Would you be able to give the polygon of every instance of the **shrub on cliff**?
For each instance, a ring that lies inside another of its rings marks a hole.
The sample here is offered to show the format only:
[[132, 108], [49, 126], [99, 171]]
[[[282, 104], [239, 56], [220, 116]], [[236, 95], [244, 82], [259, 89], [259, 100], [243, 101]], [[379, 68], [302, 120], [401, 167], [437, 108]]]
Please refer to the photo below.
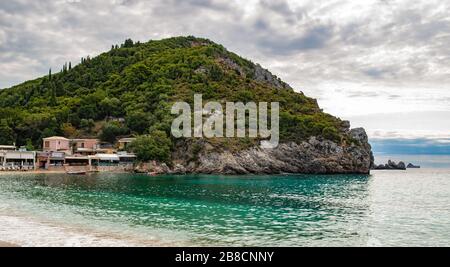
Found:
[[333, 141], [337, 143], [339, 143], [341, 138], [338, 132], [335, 128], [329, 127], [327, 127], [323, 129], [322, 134], [323, 137], [331, 141]]

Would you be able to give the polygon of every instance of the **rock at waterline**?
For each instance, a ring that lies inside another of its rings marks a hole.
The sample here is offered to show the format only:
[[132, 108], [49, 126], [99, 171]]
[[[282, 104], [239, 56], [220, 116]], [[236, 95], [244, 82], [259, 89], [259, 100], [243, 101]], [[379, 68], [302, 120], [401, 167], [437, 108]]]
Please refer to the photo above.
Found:
[[378, 165], [374, 165], [373, 169], [376, 170], [406, 170], [406, 165], [404, 162], [400, 161], [398, 164], [391, 160], [389, 160], [388, 163], [383, 165], [384, 164]]
[[410, 162], [407, 166], [407, 168], [413, 168], [417, 169], [421, 168], [421, 166], [417, 166], [411, 163]]

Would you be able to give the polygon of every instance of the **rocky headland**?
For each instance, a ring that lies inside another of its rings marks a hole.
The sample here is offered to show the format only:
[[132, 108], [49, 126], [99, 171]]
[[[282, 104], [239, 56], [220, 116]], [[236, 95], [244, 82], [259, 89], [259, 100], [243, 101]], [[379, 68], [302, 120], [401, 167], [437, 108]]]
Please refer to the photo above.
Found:
[[159, 174], [177, 174], [194, 173], [217, 174], [272, 174], [295, 173], [318, 174], [345, 174], [349, 173], [362, 174], [369, 174], [373, 161], [373, 157], [366, 132], [361, 128], [348, 130], [352, 137], [359, 142], [359, 145], [340, 145], [334, 142], [320, 138], [312, 137], [307, 141], [299, 143], [292, 142], [280, 144], [276, 149], [265, 149], [258, 146], [236, 152], [224, 151], [220, 152], [216, 152], [211, 148], [204, 151], [198, 156], [197, 160], [193, 160], [185, 155], [190, 155], [188, 146], [174, 154], [174, 167], [168, 167], [167, 164], [162, 164], [155, 162], [139, 165], [136, 170], [139, 172], [149, 172]]

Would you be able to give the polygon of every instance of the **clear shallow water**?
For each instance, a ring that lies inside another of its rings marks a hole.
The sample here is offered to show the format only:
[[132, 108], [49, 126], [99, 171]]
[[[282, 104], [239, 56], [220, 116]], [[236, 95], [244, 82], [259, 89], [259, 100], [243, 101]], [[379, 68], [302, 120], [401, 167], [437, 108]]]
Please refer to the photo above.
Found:
[[80, 177], [55, 174], [36, 175], [32, 174], [0, 175], [0, 240], [27, 246], [43, 245], [50, 246], [232, 246], [450, 246], [450, 169], [421, 169], [404, 172], [376, 171], [371, 176], [359, 175], [317, 176], [308, 175], [292, 176], [250, 176], [246, 177], [194, 176], [175, 176], [153, 177], [123, 174], [98, 174]]

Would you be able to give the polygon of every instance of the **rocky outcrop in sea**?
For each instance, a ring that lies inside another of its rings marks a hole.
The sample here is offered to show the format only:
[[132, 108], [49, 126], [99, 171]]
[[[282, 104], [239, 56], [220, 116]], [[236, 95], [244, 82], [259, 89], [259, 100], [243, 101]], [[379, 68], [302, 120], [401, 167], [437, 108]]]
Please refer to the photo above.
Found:
[[375, 165], [373, 167], [374, 170], [406, 170], [406, 165], [405, 163], [401, 161], [398, 163], [395, 162], [391, 160], [389, 160], [387, 164]]
[[416, 169], [422, 168], [420, 167], [422, 166], [417, 166], [411, 163], [410, 162], [407, 166], [407, 168]]

